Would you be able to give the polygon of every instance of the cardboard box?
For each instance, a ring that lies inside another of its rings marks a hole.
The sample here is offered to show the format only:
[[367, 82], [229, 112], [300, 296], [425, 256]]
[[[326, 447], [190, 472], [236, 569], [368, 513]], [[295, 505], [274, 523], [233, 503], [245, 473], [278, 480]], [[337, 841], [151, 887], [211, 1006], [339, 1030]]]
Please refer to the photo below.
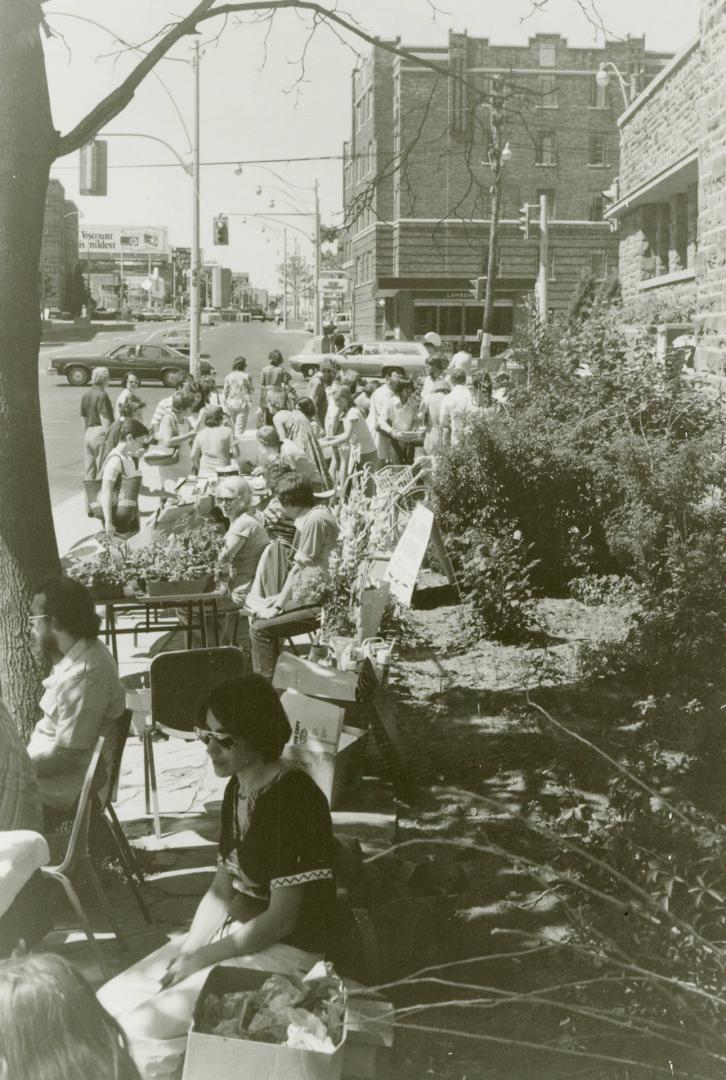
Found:
[[313, 741], [319, 742], [329, 750], [337, 751], [346, 711], [339, 706], [322, 700], [304, 695], [295, 690], [286, 690], [280, 698], [293, 730], [292, 741], [294, 745], [304, 746]]
[[328, 667], [284, 651], [278, 659], [273, 678], [273, 686], [280, 690], [292, 689], [309, 696], [336, 701], [355, 701], [359, 673], [344, 671]]
[[197, 1000], [189, 1033], [182, 1080], [204, 1080], [248, 1077], [252, 1080], [341, 1080], [346, 1040], [345, 1028], [342, 1041], [332, 1054], [301, 1050], [276, 1045], [200, 1033], [197, 1029], [200, 1023], [206, 998], [211, 994], [255, 990], [262, 986], [271, 973], [229, 966], [217, 966], [209, 973]]
[[306, 770], [327, 797], [331, 809], [335, 807], [340, 800], [347, 778], [354, 773], [356, 765], [361, 760], [367, 732], [361, 729], [349, 727], [343, 727], [336, 753], [318, 741], [312, 740], [304, 746], [289, 743], [285, 746], [282, 757], [286, 761]]

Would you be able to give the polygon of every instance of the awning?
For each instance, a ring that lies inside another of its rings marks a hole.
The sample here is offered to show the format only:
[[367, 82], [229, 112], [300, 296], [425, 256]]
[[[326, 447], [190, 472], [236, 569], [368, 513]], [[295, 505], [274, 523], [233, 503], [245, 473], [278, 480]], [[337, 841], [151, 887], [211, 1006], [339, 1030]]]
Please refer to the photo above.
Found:
[[642, 184], [622, 195], [603, 214], [604, 219], [609, 220], [617, 218], [636, 206], [665, 201], [672, 195], [684, 192], [688, 186], [698, 182], [698, 150], [695, 149], [674, 162]]

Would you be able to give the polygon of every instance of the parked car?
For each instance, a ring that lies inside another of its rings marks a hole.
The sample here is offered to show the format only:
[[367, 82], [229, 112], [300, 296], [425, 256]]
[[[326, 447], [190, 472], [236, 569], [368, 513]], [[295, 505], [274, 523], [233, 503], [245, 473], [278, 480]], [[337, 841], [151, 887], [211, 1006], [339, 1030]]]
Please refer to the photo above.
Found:
[[404, 374], [415, 375], [423, 373], [425, 362], [429, 354], [425, 346], [419, 342], [401, 341], [355, 342], [346, 345], [340, 353], [318, 351], [323, 340], [319, 337], [313, 339], [311, 350], [289, 357], [290, 368], [308, 378], [315, 372], [326, 357], [332, 357], [345, 369], [358, 371], [361, 375], [377, 377], [385, 376], [394, 371]]
[[352, 328], [351, 317], [349, 313], [338, 313], [332, 317], [331, 321], [335, 328], [335, 331], [346, 334], [351, 332]]
[[[93, 369], [100, 366], [107, 367], [112, 380], [119, 380], [128, 373], [135, 373], [140, 381], [159, 381], [168, 387], [171, 374], [177, 372], [186, 375], [189, 371], [189, 356], [167, 345], [128, 343], [117, 346], [104, 354], [72, 354], [62, 353], [51, 357], [49, 372], [65, 376], [71, 385], [84, 386], [89, 382]], [[205, 359], [200, 359], [200, 374], [217, 375], [214, 367]]]
[[120, 314], [117, 309], [111, 309], [101, 306], [93, 310], [91, 317], [93, 319], [97, 318], [105, 321], [112, 320], [116, 320]]
[[188, 325], [176, 327], [163, 333], [162, 338], [163, 344], [168, 346], [188, 356], [190, 351], [190, 329]]
[[251, 321], [255, 321], [266, 322], [266, 316], [264, 310], [260, 307], [252, 307], [248, 309]]

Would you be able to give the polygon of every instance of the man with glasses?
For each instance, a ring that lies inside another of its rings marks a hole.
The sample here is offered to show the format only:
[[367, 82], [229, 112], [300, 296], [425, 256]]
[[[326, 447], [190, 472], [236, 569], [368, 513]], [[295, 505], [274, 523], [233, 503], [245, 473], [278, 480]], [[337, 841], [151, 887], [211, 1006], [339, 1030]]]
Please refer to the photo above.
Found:
[[[230, 477], [220, 480], [215, 493], [216, 504], [229, 523], [219, 561], [221, 570], [228, 575], [229, 604], [220, 606], [220, 612], [233, 612], [236, 617], [245, 602], [263, 552], [270, 542], [267, 532], [252, 510], [253, 494], [249, 481], [241, 477]], [[239, 619], [226, 619], [222, 631], [222, 641], [230, 640], [232, 624], [236, 625]]]
[[52, 665], [50, 673], [43, 681], [44, 692], [39, 705], [43, 714], [32, 734], [28, 748], [38, 782], [47, 828], [70, 813], [78, 797], [95, 744], [100, 735], [109, 735], [125, 710], [125, 691], [119, 679], [116, 664], [107, 648], [98, 638], [100, 623], [90, 592], [80, 583], [58, 575], [43, 581], [32, 601], [30, 617], [35, 648], [43, 666]]

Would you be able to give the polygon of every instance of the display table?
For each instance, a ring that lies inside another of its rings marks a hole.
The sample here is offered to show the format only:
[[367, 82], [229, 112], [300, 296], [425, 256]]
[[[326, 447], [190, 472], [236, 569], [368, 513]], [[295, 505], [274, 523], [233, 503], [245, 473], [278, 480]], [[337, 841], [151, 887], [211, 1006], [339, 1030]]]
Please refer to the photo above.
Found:
[[[124, 634], [150, 633], [156, 630], [179, 628], [186, 633], [186, 648], [194, 648], [193, 633], [199, 629], [202, 647], [208, 646], [207, 617], [211, 618], [215, 646], [219, 644], [219, 620], [218, 603], [226, 594], [219, 590], [207, 592], [185, 593], [162, 595], [142, 594], [132, 597], [102, 600], [105, 612], [105, 636], [114, 657], [118, 662], [117, 637]], [[140, 619], [131, 626], [119, 626], [117, 620], [118, 615], [127, 615], [138, 612]], [[171, 609], [181, 609], [186, 615], [164, 618], [162, 613]]]
[[50, 853], [47, 842], [41, 834], [28, 830], [14, 830], [12, 831], [0, 831], [0, 918], [9, 909], [19, 892], [37, 870], [50, 861]]

